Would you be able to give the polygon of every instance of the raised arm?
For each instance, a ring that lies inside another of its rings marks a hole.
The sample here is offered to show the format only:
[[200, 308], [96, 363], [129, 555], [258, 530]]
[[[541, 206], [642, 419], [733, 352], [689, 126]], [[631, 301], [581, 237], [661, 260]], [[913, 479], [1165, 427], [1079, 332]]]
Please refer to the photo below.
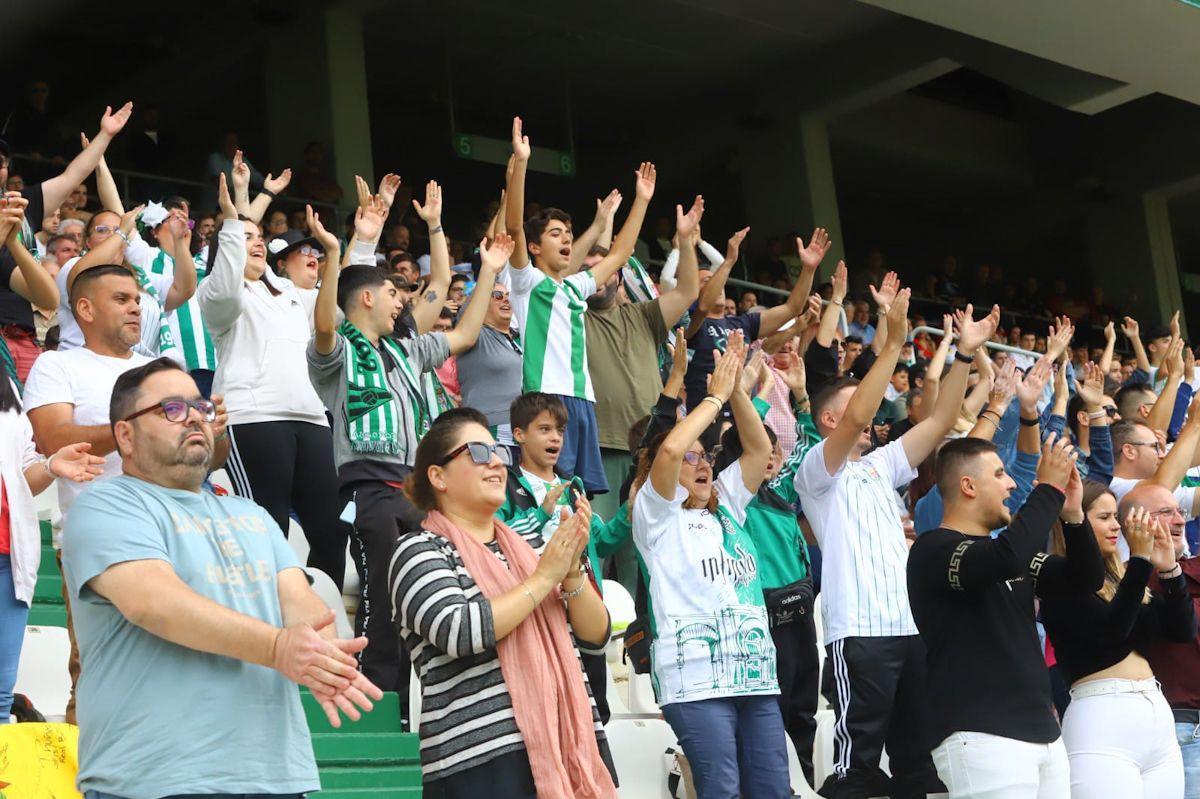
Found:
[[[995, 378], [989, 391], [987, 404], [979, 413], [976, 423], [967, 436], [991, 441], [997, 432], [1014, 395], [1016, 387], [1016, 364], [1009, 359]], [[923, 401], [927, 395], [923, 393], [922, 397]], [[1034, 441], [1036, 453], [1036, 434]]]
[[173, 281], [167, 292], [165, 310], [171, 311], [186, 303], [194, 294], [197, 288], [197, 275], [190, 249], [192, 232], [188, 225], [188, 219], [180, 208], [172, 211], [168, 219], [164, 221], [167, 233], [163, 248], [169, 251], [174, 260]]
[[531, 153], [530, 137], [523, 135], [522, 119], [514, 116], [512, 127], [512, 140], [513, 156], [511, 167], [506, 176], [506, 188], [507, 202], [505, 214], [505, 224], [508, 234], [516, 242], [511, 261], [512, 267], [519, 270], [528, 267], [530, 262], [524, 230], [525, 183], [528, 164]]
[[[95, 170], [97, 193], [103, 210], [111, 211], [120, 215], [124, 215], [124, 209], [115, 180], [107, 164], [105, 156], [101, 155]], [[85, 152], [91, 144], [85, 133], [80, 133], [82, 148]]]
[[[941, 380], [949, 353], [950, 345], [953, 340], [953, 318], [951, 314], [943, 314], [943, 334], [927, 367], [925, 373], [922, 398], [917, 421], [922, 421], [930, 415], [935, 407], [941, 388]], [[886, 275], [883, 284], [888, 284]]]
[[277, 179], [269, 172], [264, 179], [262, 189], [250, 204], [244, 213], [249, 219], [259, 222], [265, 215], [272, 201], [287, 188], [292, 177], [291, 168], [285, 168]]
[[654, 192], [656, 181], [656, 169], [653, 163], [643, 162], [636, 171], [635, 196], [624, 224], [613, 242], [609, 253], [591, 271], [597, 285], [602, 285], [614, 274], [626, 264], [633, 252], [643, 224], [646, 210]]
[[742, 332], [738, 330], [730, 335], [725, 353], [714, 351], [715, 367], [709, 378], [708, 395], [682, 420], [673, 427], [660, 446], [651, 467], [649, 478], [655, 492], [662, 498], [674, 498], [684, 455], [716, 419], [738, 384], [744, 360], [745, 348]]
[[419, 334], [432, 330], [439, 316], [451, 282], [450, 259], [448, 241], [441, 222], [443, 200], [441, 187], [436, 181], [430, 180], [426, 187], [425, 205], [421, 205], [413, 198], [412, 203], [419, 217], [427, 224], [430, 244], [430, 271], [429, 280], [420, 300], [414, 303], [412, 315]]
[[1104, 333], [1106, 341], [1104, 349], [1100, 359], [1099, 364], [1102, 373], [1106, 376], [1110, 373], [1115, 347], [1116, 335], [1113, 321], [1109, 321], [1104, 329]]
[[[954, 363], [943, 385], [931, 416], [920, 422], [901, 437], [909, 463], [915, 467], [927, 458], [954, 425], [964, 397], [970, 363], [979, 347], [989, 340], [999, 322], [999, 307], [994, 305], [989, 315], [978, 321], [972, 319], [973, 306], [968, 304], [965, 310], [957, 311], [955, 320], [958, 331], [958, 347]], [[895, 320], [889, 313], [889, 337]], [[894, 356], [890, 360], [889, 373], [895, 362]]]
[[739, 462], [745, 487], [750, 494], [756, 493], [764, 480], [772, 453], [772, 447], [761, 418], [751, 399], [739, 382], [730, 399], [730, 405], [743, 450]]
[[497, 277], [511, 256], [516, 243], [505, 232], [497, 235], [489, 247], [485, 240], [480, 242], [481, 262], [478, 280], [465, 310], [455, 328], [446, 334], [451, 353], [457, 355], [471, 349], [477, 341], [491, 298], [491, 294]]
[[697, 313], [693, 314], [692, 321], [687, 331], [689, 338], [697, 332], [705, 317], [715, 309], [717, 298], [723, 294], [727, 280], [734, 264], [737, 262], [740, 245], [751, 228], [747, 227], [732, 234], [728, 241], [725, 259], [712, 274], [700, 293], [697, 306]]
[[911, 289], [900, 289], [888, 313], [888, 339], [885, 346], [853, 393], [840, 420], [826, 439], [823, 449], [826, 470], [829, 475], [835, 475], [846, 462], [865, 428], [871, 423], [883, 398], [907, 333], [907, 312]]
[[782, 304], [768, 309], [761, 314], [759, 336], [765, 336], [771, 334], [788, 321], [804, 312], [817, 269], [830, 248], [832, 242], [824, 228], [816, 228], [807, 246], [799, 236], [796, 241], [801, 262], [801, 272], [786, 301]]
[[87, 252], [73, 265], [67, 276], [67, 290], [69, 294], [78, 276], [88, 269], [102, 265], [123, 263], [128, 239], [136, 227], [136, 219], [144, 207], [140, 205], [123, 214], [117, 231], [98, 245]]
[[[1180, 485], [1192, 461], [1197, 445], [1200, 441], [1200, 394], [1196, 394], [1189, 407], [1187, 418], [1172, 448], [1162, 460], [1153, 475], [1146, 482], [1156, 484], [1173, 491]], [[1187, 514], [1189, 509], [1184, 508], [1183, 513]], [[1194, 508], [1191, 515], [1195, 515]]]
[[128, 102], [115, 112], [107, 106], [100, 123], [100, 128], [87, 147], [69, 163], [62, 173], [43, 182], [42, 187], [44, 206], [48, 211], [59, 207], [72, 191], [88, 177], [97, 167], [111, 141], [123, 128], [130, 118], [133, 106], [132, 102]]
[[578, 272], [592, 247], [598, 244], [609, 249], [612, 239], [613, 217], [623, 198], [617, 189], [613, 189], [604, 199], [597, 199], [596, 214], [591, 224], [584, 232], [574, 239], [566, 273], [571, 274]]
[[1137, 320], [1125, 315], [1121, 328], [1123, 333], [1129, 341], [1135, 356], [1137, 368], [1148, 374], [1150, 373], [1150, 364], [1143, 344], [1140, 338], [1140, 327]]
[[19, 267], [10, 275], [9, 284], [11, 289], [41, 309], [55, 309], [59, 301], [59, 292], [55, 280], [28, 250], [19, 238], [27, 200], [15, 192], [9, 192], [5, 197], [0, 212], [3, 222], [0, 230], [6, 229], [3, 240]]
[[213, 334], [222, 332], [232, 326], [240, 314], [244, 283], [247, 251], [245, 223], [239, 219], [228, 190], [223, 172], [218, 177], [218, 197], [224, 221], [218, 232], [216, 253], [212, 268], [196, 292], [204, 322]]
[[[320, 285], [313, 313], [315, 347], [319, 355], [327, 355], [333, 352], [336, 344], [338, 307], [337, 296], [340, 278], [340, 269], [327, 269]], [[306, 205], [307, 225], [311, 235], [320, 242], [326, 254], [326, 263], [337, 264], [339, 246], [337, 238], [324, 227], [310, 205]], [[371, 208], [372, 216], [382, 224], [377, 201]], [[361, 207], [356, 212], [356, 225], [368, 210]]]
[[816, 343], [823, 348], [828, 348], [833, 344], [843, 307], [843, 301], [848, 289], [848, 272], [844, 261], [839, 261], [832, 275], [830, 301], [824, 308], [816, 338]]
[[1155, 430], [1167, 433], [1175, 407], [1179, 390], [1183, 377], [1183, 360], [1182, 356], [1183, 342], [1178, 339], [1172, 339], [1159, 366], [1158, 376], [1166, 379], [1165, 385], [1152, 407], [1146, 419], [1147, 424]]
[[663, 318], [668, 326], [673, 325], [679, 321], [699, 295], [699, 277], [695, 243], [699, 237], [699, 224], [704, 212], [704, 202], [702, 196], [697, 196], [686, 215], [681, 205], [676, 205], [677, 233], [681, 244], [686, 241], [686, 245], [681, 247], [676, 286], [661, 294], [657, 301]]

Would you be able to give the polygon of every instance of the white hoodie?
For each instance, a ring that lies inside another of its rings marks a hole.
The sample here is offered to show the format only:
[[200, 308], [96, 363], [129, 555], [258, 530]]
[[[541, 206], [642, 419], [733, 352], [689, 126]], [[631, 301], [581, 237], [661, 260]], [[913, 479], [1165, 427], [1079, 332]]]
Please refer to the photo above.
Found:
[[310, 337], [315, 292], [302, 292], [290, 281], [272, 274], [267, 277], [280, 294], [272, 295], [263, 280], [247, 281], [244, 276], [246, 258], [245, 229], [242, 220], [225, 220], [218, 234], [218, 251], [211, 271], [196, 292], [202, 315], [217, 350], [218, 362], [213, 391], [224, 395], [231, 425], [275, 421], [302, 421], [328, 427], [325, 410], [309, 380], [305, 351]]

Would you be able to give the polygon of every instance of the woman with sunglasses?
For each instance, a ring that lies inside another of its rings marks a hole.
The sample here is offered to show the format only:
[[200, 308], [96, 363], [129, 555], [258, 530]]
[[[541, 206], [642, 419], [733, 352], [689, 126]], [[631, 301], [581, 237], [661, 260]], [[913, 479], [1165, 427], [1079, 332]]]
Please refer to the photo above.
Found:
[[396, 626], [411, 655], [421, 681], [420, 745], [425, 799], [491, 796], [530, 798], [617, 797], [607, 744], [576, 646], [602, 650], [611, 634], [608, 613], [583, 562], [591, 515], [584, 504], [561, 524], [549, 544], [536, 532], [519, 535], [494, 517], [504, 501], [508, 450], [493, 441], [484, 415], [469, 407], [443, 412], [420, 442], [406, 492], [414, 504], [428, 512], [420, 531], [400, 538], [388, 572]]
[[[230, 455], [225, 466], [236, 494], [259, 503], [283, 530], [288, 530], [290, 510], [294, 510], [310, 546], [308, 565], [323, 570], [340, 587], [344, 580], [348, 525], [340, 521], [332, 436], [323, 404], [309, 379], [305, 352], [311, 335], [311, 303], [290, 280], [269, 274], [266, 245], [258, 222], [239, 216], [222, 174], [218, 185], [223, 222], [211, 252], [206, 276], [195, 295], [218, 355], [212, 392], [223, 395], [229, 408]], [[326, 250], [328, 263], [338, 263], [339, 246], [336, 238], [322, 227], [309, 210], [309, 229]]]
[[511, 448], [515, 448], [509, 416], [509, 409], [514, 399], [521, 394], [523, 354], [518, 335], [512, 326], [512, 306], [507, 285], [497, 282], [493, 288], [481, 331], [475, 345], [469, 350], [457, 356], [458, 377], [462, 393], [462, 405], [480, 410], [486, 416], [490, 432], [497, 441]]
[[[739, 384], [746, 349], [740, 330], [730, 335], [724, 355], [714, 352], [716, 365], [709, 379], [708, 394], [668, 433], [658, 436], [643, 454], [634, 486], [633, 537], [647, 572], [655, 635], [650, 651], [657, 698], [686, 755], [701, 799], [742, 795], [750, 798], [790, 796], [785, 730], [779, 706], [775, 651], [766, 614], [754, 541], [742, 530], [746, 509], [765, 477], [773, 449], [755, 407]], [[698, 440], [729, 402], [743, 447], [742, 456], [713, 480], [713, 457]]]

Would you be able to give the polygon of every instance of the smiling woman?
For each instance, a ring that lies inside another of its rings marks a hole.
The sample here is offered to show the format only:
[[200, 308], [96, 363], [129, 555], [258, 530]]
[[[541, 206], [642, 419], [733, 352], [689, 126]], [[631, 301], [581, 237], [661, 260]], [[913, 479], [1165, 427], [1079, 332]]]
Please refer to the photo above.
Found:
[[[391, 563], [389, 581], [396, 626], [410, 652], [422, 683], [421, 752], [425, 797], [616, 797], [615, 772], [594, 701], [572, 635], [581, 648], [602, 652], [610, 633], [609, 618], [595, 586], [580, 567], [590, 528], [590, 512], [583, 507], [561, 525], [549, 544], [537, 532], [519, 535], [494, 517], [505, 498], [507, 450], [494, 442], [483, 415], [467, 407], [442, 413], [421, 441], [406, 489], [411, 501], [428, 512], [420, 531], [401, 538]], [[560, 724], [545, 724], [557, 712]], [[487, 701], [468, 701], [486, 695]]]

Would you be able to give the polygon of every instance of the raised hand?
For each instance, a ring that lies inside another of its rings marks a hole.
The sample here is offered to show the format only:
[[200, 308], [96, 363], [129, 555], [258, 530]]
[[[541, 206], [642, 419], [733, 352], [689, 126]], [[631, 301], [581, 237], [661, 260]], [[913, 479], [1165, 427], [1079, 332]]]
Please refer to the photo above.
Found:
[[1178, 376], [1182, 380], [1184, 366], [1183, 351], [1184, 348], [1182, 340], [1177, 338], [1172, 338], [1169, 345], [1160, 368], [1159, 377], [1174, 376]]
[[1043, 394], [1045, 386], [1051, 377], [1052, 364], [1048, 358], [1043, 357], [1036, 362], [1034, 366], [1029, 369], [1024, 378], [1016, 387], [1016, 393], [1022, 412], [1029, 416], [1037, 415], [1037, 403]]
[[[133, 232], [136, 226], [137, 219], [145, 208], [145, 204], [141, 204], [123, 214], [119, 226], [119, 230], [128, 236]], [[236, 211], [233, 211], [233, 218], [237, 218]], [[229, 194], [226, 191], [226, 199]], [[221, 186], [224, 185], [222, 180]], [[223, 211], [225, 206], [222, 206]]]
[[642, 162], [638, 170], [635, 171], [636, 179], [635, 185], [637, 198], [649, 202], [654, 193], [656, 182], [656, 168], [654, 164], [650, 162]]
[[232, 177], [234, 193], [240, 196], [244, 196], [248, 191], [250, 179], [250, 170], [248, 164], [246, 164], [241, 150], [236, 150], [233, 158]]
[[994, 364], [988, 355], [986, 347], [981, 346], [976, 352], [974, 358], [974, 362], [981, 379], [987, 380], [990, 384], [995, 380], [996, 376]]
[[1037, 482], [1052, 485], [1064, 493], [1075, 467], [1075, 449], [1066, 436], [1059, 437], [1057, 433], [1049, 433], [1043, 445], [1042, 453], [1037, 472]]
[[1016, 365], [1012, 359], [1008, 359], [995, 377], [989, 396], [989, 405], [996, 406], [1002, 406], [1006, 411], [1017, 390], [1018, 380]]
[[697, 195], [688, 211], [685, 213], [681, 205], [676, 205], [677, 232], [681, 245], [685, 242], [691, 242], [693, 235], [698, 235], [700, 221], [704, 212], [704, 201], [702, 196]]
[[1067, 373], [1066, 363], [1060, 358], [1053, 366], [1053, 390], [1055, 398], [1066, 397], [1068, 392]]
[[114, 137], [121, 132], [131, 116], [133, 108], [133, 104], [131, 100], [114, 112], [111, 107], [107, 106], [100, 122], [100, 127], [101, 131], [111, 137]]
[[1103, 332], [1107, 343], [1108, 342], [1114, 342], [1116, 338], [1114, 322], [1110, 320], [1105, 326]]
[[545, 497], [540, 506], [542, 511], [548, 516], [552, 517], [555, 516], [555, 509], [563, 492], [570, 484], [564, 481], [557, 484], [548, 490]]
[[1127, 338], [1132, 339], [1139, 338], [1140, 334], [1140, 327], [1137, 320], [1128, 316], [1124, 316], [1121, 328], [1122, 332]]
[[1173, 540], [1167, 525], [1163, 520], [1151, 517], [1151, 522], [1153, 526], [1154, 538], [1153, 548], [1150, 559], [1157, 572], [1170, 572], [1175, 568], [1177, 559]]
[[292, 178], [292, 173], [290, 168], [285, 168], [278, 177], [273, 176], [270, 172], [266, 176], [263, 183], [263, 189], [274, 195], [278, 195], [283, 193], [289, 185]]
[[359, 206], [355, 214], [355, 234], [360, 242], [375, 242], [379, 239], [387, 214], [380, 199], [376, 197], [369, 197], [364, 205]]
[[77, 482], [88, 482], [101, 475], [104, 467], [104, 459], [91, 454], [91, 444], [87, 442], [82, 442], [67, 445], [58, 450], [47, 463], [47, 467], [51, 474], [57, 477]]
[[794, 395], [801, 396], [807, 393], [806, 384], [806, 372], [803, 358], [794, 351], [787, 354], [786, 368], [780, 371], [780, 376], [785, 384]]
[[[886, 315], [891, 304], [900, 288], [899, 278], [896, 272], [891, 271], [885, 274], [878, 289], [873, 284], [868, 287], [873, 299], [882, 312]], [[943, 330], [949, 330], [949, 327], [944, 327]]]
[[523, 135], [523, 124], [520, 117], [514, 117], [512, 125], [512, 144], [513, 154], [516, 160], [524, 162], [528, 161], [531, 155], [531, 149], [530, 140], [528, 136]]
[[713, 395], [724, 404], [728, 401], [739, 382], [743, 365], [744, 353], [743, 333], [739, 330], [735, 330], [728, 338], [725, 352], [714, 351], [714, 358], [715, 366], [708, 378], [708, 394]]
[[225, 173], [221, 172], [218, 176], [218, 197], [219, 205], [223, 219], [238, 219], [238, 213], [234, 204], [230, 196]]
[[822, 302], [819, 294], [814, 294], [809, 296], [805, 309], [796, 321], [797, 329], [797, 333], [802, 333], [808, 328], [818, 324], [820, 320], [822, 309]]
[[958, 333], [958, 349], [964, 353], [972, 355], [991, 338], [999, 323], [1000, 313], [998, 305], [994, 305], [988, 315], [977, 321], [972, 318], [973, 312], [973, 306], [969, 303], [964, 310], [955, 311], [955, 323]]
[[905, 288], [898, 291], [886, 314], [887, 326], [887, 346], [899, 351], [907, 339], [908, 329], [907, 313], [911, 289]]
[[671, 374], [677, 376], [681, 379], [685, 375], [688, 365], [688, 357], [685, 334], [686, 332], [685, 328], [681, 327], [675, 330], [675, 342], [673, 345], [668, 342], [667, 346], [672, 356], [672, 361]]
[[377, 195], [382, 202], [385, 210], [390, 210], [394, 202], [396, 194], [402, 182], [400, 176], [393, 173], [387, 173], [381, 178], [378, 189]]
[[0, 242], [5, 242], [18, 235], [21, 229], [28, 201], [16, 191], [8, 191], [0, 200], [0, 238]]
[[1188, 383], [1189, 385], [1193, 383], [1195, 378], [1195, 354], [1192, 348], [1185, 344], [1182, 349], [1183, 359], [1183, 381]]
[[761, 375], [761, 369], [763, 365], [763, 360], [762, 349], [757, 349], [751, 357], [750, 361], [743, 368], [739, 385], [742, 391], [748, 395], [752, 395]]
[[1170, 333], [1173, 338], [1180, 338], [1180, 327], [1179, 320], [1180, 312], [1177, 308], [1173, 314], [1168, 325]]
[[831, 301], [839, 305], [844, 299], [848, 290], [848, 271], [844, 261], [839, 261], [833, 273], [831, 283], [832, 281]]
[[219, 439], [226, 433], [228, 422], [228, 409], [225, 403], [225, 399], [223, 394], [213, 393], [210, 398], [215, 407], [216, 416], [211, 426], [214, 439]]
[[340, 246], [337, 237], [324, 227], [319, 217], [313, 210], [311, 205], [306, 205], [306, 221], [310, 236], [316, 239], [327, 253], [333, 253], [336, 259]]
[[1145, 508], [1137, 507], [1131, 510], [1121, 528], [1129, 548], [1131, 557], [1141, 557], [1153, 562], [1152, 555], [1154, 551], [1155, 537], [1158, 526]]
[[412, 204], [418, 215], [431, 228], [437, 227], [440, 223], [442, 210], [442, 191], [437, 181], [431, 180], [426, 185], [425, 205], [419, 204], [416, 199], [412, 199]]
[[1060, 513], [1061, 520], [1070, 524], [1080, 524], [1084, 520], [1083, 501], [1083, 489], [1082, 480], [1079, 474], [1077, 466], [1073, 461], [1067, 483], [1064, 489], [1064, 503]]
[[830, 248], [832, 243], [825, 228], [816, 228], [807, 246], [800, 237], [795, 238], [803, 269], [815, 271], [820, 264]]
[[490, 246], [486, 246], [486, 240], [480, 242], [481, 264], [481, 269], [491, 271], [493, 275], [497, 274], [502, 270], [513, 254], [515, 247], [515, 240], [505, 232], [499, 232], [495, 236]]
[[747, 226], [740, 230], [733, 233], [727, 243], [726, 259], [731, 262], [735, 262], [737, 260], [740, 248], [742, 242], [750, 231], [750, 227]]
[[1074, 334], [1074, 326], [1070, 319], [1064, 315], [1056, 319], [1056, 324], [1049, 327], [1049, 333], [1046, 356], [1052, 360], [1056, 360], [1060, 354], [1066, 351], [1070, 344]]
[[1076, 390], [1087, 408], [1100, 407], [1103, 402], [1103, 391], [1105, 375], [1101, 371], [1098, 365], [1092, 362], [1088, 362], [1083, 365], [1083, 381], [1076, 379], [1075, 384]]
[[613, 189], [606, 197], [597, 199], [597, 208], [594, 223], [603, 225], [615, 214], [621, 203], [623, 198], [621, 194], [617, 189]]

